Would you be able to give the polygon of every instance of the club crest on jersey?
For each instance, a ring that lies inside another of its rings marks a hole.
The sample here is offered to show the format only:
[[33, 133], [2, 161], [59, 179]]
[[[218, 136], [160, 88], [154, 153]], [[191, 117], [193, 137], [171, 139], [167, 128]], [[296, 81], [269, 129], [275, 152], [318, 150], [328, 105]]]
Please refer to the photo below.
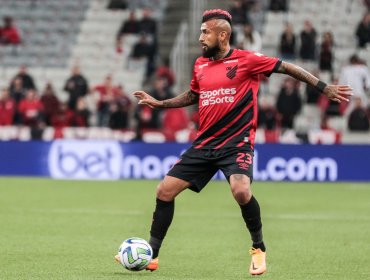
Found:
[[233, 66], [235, 67], [226, 67], [227, 72], [226, 75], [229, 79], [233, 79], [236, 75], [236, 72], [238, 68], [238, 65]]

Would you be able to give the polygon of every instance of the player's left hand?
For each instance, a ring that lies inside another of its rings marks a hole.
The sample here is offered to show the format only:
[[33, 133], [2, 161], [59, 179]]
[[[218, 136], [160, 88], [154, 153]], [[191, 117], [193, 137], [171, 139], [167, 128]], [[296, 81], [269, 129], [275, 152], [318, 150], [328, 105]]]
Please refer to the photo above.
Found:
[[340, 103], [343, 101], [349, 102], [349, 97], [353, 95], [352, 89], [350, 86], [344, 85], [327, 85], [324, 90], [323, 92], [329, 99], [334, 101]]

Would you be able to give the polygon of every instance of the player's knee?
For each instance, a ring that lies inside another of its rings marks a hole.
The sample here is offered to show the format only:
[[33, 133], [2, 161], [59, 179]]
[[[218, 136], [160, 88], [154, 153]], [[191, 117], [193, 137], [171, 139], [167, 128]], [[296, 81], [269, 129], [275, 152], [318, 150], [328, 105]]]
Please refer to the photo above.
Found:
[[243, 187], [239, 187], [233, 188], [233, 190], [232, 192], [234, 197], [238, 204], [243, 205], [249, 202], [252, 196], [252, 193], [249, 187], [245, 187], [245, 186]]
[[176, 196], [171, 190], [171, 189], [166, 186], [166, 185], [163, 181], [157, 186], [157, 190], [156, 194], [158, 199], [165, 201], [170, 201], [174, 200], [175, 196]]

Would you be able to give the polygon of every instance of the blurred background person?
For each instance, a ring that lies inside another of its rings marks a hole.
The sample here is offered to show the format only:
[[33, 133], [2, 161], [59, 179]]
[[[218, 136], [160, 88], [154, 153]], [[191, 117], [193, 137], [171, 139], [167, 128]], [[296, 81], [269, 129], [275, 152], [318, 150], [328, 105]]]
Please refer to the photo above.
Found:
[[15, 112], [16, 112], [16, 103], [13, 98], [12, 99], [7, 88], [3, 88], [2, 90], [1, 88], [0, 99], [0, 126], [8, 126], [13, 124]]
[[317, 33], [313, 26], [311, 21], [309, 20], [305, 20], [304, 23], [304, 27], [300, 34], [300, 39], [301, 43], [300, 46], [299, 55], [302, 60], [313, 61], [315, 60], [316, 56], [316, 47]]
[[46, 84], [46, 85], [41, 96], [41, 102], [43, 106], [44, 110], [44, 116], [46, 125], [51, 126], [52, 120], [53, 115], [58, 111], [60, 104], [60, 103], [57, 97], [53, 88], [52, 84], [50, 82]]
[[0, 29], [0, 44], [7, 45], [17, 45], [21, 43], [21, 38], [19, 32], [17, 28], [14, 24], [13, 18], [9, 16], [5, 16], [3, 19], [3, 25]]
[[248, 23], [244, 25], [243, 32], [241, 32], [238, 36], [237, 40], [239, 48], [246, 50], [257, 52], [260, 52], [262, 48], [262, 40], [261, 36], [258, 31], [256, 31], [251, 23]]
[[[368, 106], [368, 101], [367, 92], [370, 88], [370, 73], [369, 69], [359, 57], [358, 55], [352, 55], [349, 60], [349, 64], [343, 67], [340, 72], [339, 83], [349, 85], [353, 88], [354, 95], [359, 97], [362, 99], [362, 103], [365, 107]], [[351, 108], [353, 104], [349, 102], [350, 108]]]
[[333, 72], [334, 51], [334, 42], [333, 35], [332, 33], [327, 31], [323, 33], [322, 37], [322, 41], [320, 46], [319, 65], [319, 69], [322, 71], [327, 71], [331, 73]]
[[278, 112], [280, 116], [281, 128], [287, 128], [292, 129], [293, 127], [294, 120], [301, 108], [302, 103], [300, 95], [295, 83], [294, 79], [290, 78], [286, 78], [280, 90], [277, 100], [276, 107]]
[[77, 100], [81, 97], [85, 97], [89, 90], [89, 87], [87, 79], [81, 74], [80, 67], [75, 65], [72, 69], [72, 75], [66, 80], [65, 84], [64, 89], [68, 94], [68, 107], [73, 111], [76, 107]]
[[290, 60], [294, 60], [296, 57], [296, 36], [294, 33], [292, 24], [286, 22], [285, 27], [285, 28], [283, 32], [280, 37], [280, 44], [279, 49], [280, 55], [282, 59]]
[[18, 106], [18, 110], [20, 114], [20, 120], [22, 125], [33, 126], [37, 126], [39, 122], [39, 121], [43, 120], [43, 112], [44, 108], [37, 93], [34, 89], [28, 89], [25, 98], [21, 100]]
[[370, 12], [367, 12], [363, 17], [359, 24], [358, 25], [355, 33], [357, 38], [359, 48], [365, 48], [368, 43], [370, 43]]
[[361, 132], [366, 132], [370, 130], [370, 123], [369, 116], [368, 116], [366, 108], [363, 106], [361, 98], [356, 96], [357, 97], [354, 97], [352, 102], [354, 103], [353, 110], [350, 112], [348, 120], [348, 128], [350, 131]]

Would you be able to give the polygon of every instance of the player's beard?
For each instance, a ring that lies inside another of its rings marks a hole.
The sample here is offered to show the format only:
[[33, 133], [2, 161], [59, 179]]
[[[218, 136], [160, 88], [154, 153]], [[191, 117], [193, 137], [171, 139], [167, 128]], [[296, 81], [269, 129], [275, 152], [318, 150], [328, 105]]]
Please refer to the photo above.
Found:
[[203, 57], [205, 58], [209, 58], [214, 57], [218, 54], [217, 53], [221, 51], [221, 50], [218, 44], [215, 44], [217, 45], [210, 47], [212, 46], [207, 46], [207, 48], [205, 49], [203, 49]]

